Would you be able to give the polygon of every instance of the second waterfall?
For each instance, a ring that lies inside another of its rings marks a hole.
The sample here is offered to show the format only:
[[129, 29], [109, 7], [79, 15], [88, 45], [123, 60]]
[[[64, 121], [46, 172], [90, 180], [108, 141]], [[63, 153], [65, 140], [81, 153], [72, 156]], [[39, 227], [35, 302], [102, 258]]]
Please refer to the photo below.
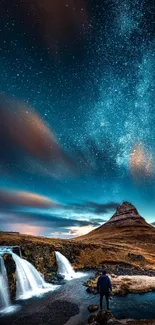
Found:
[[56, 259], [58, 267], [58, 269], [57, 274], [61, 276], [65, 279], [67, 280], [71, 280], [73, 278], [78, 278], [86, 275], [86, 274], [79, 272], [75, 272], [71, 264], [67, 258], [59, 252], [57, 251], [55, 251]]

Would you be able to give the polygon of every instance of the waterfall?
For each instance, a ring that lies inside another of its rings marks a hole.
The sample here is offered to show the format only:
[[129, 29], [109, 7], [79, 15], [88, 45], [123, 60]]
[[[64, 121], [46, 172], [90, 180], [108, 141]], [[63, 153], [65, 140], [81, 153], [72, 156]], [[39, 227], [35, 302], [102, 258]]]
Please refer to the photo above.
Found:
[[58, 267], [58, 271], [57, 273], [62, 276], [67, 280], [71, 280], [73, 278], [78, 278], [84, 276], [86, 276], [87, 275], [81, 272], [75, 272], [71, 264], [67, 258], [59, 252], [57, 251], [55, 252], [56, 258], [56, 259]]
[[74, 271], [72, 266], [68, 259], [63, 255], [60, 252], [56, 251], [55, 254], [56, 254], [56, 258], [58, 266], [58, 274], [62, 275], [65, 279], [70, 279], [75, 277], [75, 271]]
[[15, 262], [16, 266], [16, 275], [17, 279], [16, 290], [16, 299], [26, 299], [31, 297], [48, 291], [53, 290], [57, 287], [52, 285], [53, 284], [46, 283], [40, 274], [31, 263], [24, 259], [13, 253], [12, 252], [12, 256]]
[[6, 309], [11, 305], [10, 302], [9, 292], [8, 287], [8, 283], [6, 269], [3, 258], [3, 256], [0, 256], [0, 311]]
[[4, 254], [8, 254], [12, 255], [12, 257], [16, 265], [16, 299], [25, 299], [29, 298], [33, 296], [39, 295], [49, 291], [52, 291], [58, 288], [59, 286], [48, 283], [45, 282], [42, 276], [31, 263], [21, 257], [21, 252], [19, 247], [20, 256], [16, 255], [12, 250], [17, 246], [1, 246], [0, 249], [0, 313], [11, 313], [19, 310], [20, 306], [16, 305], [11, 305], [8, 284], [7, 274], [3, 257]]

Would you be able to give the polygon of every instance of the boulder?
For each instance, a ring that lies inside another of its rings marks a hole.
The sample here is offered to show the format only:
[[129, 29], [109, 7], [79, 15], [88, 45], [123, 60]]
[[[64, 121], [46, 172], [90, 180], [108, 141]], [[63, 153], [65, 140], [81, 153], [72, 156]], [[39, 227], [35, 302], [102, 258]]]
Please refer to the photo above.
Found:
[[98, 310], [99, 308], [99, 306], [97, 305], [89, 305], [88, 308], [89, 312], [94, 312]]
[[90, 315], [88, 319], [88, 324], [92, 324], [92, 323], [96, 322], [96, 320], [97, 314], [92, 314], [94, 315]]
[[55, 276], [55, 272], [49, 272], [44, 275], [44, 280], [49, 283], [54, 283], [52, 282], [56, 280], [57, 282], [57, 277]]
[[99, 324], [104, 325], [110, 324], [110, 321], [112, 325], [112, 322], [116, 321], [115, 317], [113, 316], [111, 312], [106, 310], [103, 310], [98, 313], [96, 319], [95, 317], [95, 322], [96, 320]]
[[58, 279], [54, 279], [50, 281], [52, 284], [58, 285], [62, 285], [66, 284], [66, 281], [64, 280]]
[[97, 314], [95, 314], [91, 315], [88, 319], [88, 324], [95, 325], [119, 325], [120, 323], [121, 322], [117, 321], [110, 311], [104, 310], [101, 311]]
[[98, 293], [96, 288], [90, 286], [91, 287], [89, 287], [85, 290], [89, 293], [96, 294]]
[[129, 289], [130, 283], [122, 283], [121, 282], [120, 287], [117, 293], [117, 294], [121, 296], [124, 296], [130, 292]]
[[62, 280], [66, 277], [64, 275], [57, 273], [57, 278], [61, 280]]

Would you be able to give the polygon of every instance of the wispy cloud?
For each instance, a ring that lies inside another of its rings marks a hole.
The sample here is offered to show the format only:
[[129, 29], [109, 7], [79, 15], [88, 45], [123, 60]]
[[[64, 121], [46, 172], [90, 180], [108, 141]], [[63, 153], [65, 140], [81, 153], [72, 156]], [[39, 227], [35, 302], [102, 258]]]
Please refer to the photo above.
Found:
[[57, 202], [51, 198], [36, 193], [13, 190], [12, 191], [1, 189], [0, 192], [0, 226], [1, 230], [7, 230], [19, 231], [23, 233], [46, 234], [59, 234], [60, 237], [67, 236], [71, 237], [79, 234], [83, 234], [97, 227], [106, 222], [106, 214], [113, 211], [119, 204], [115, 202], [100, 203], [94, 202], [72, 203], [64, 205], [59, 202]]
[[58, 238], [62, 237], [60, 238], [69, 238], [67, 239], [71, 238], [78, 237], [86, 234], [95, 229], [96, 229], [96, 226], [90, 225], [86, 226], [84, 226], [78, 227], [80, 226], [69, 227], [67, 231], [62, 233], [63, 232], [54, 232], [49, 234], [48, 237]]
[[[100, 204], [89, 202], [89, 204], [68, 206], [64, 206], [43, 196], [30, 193], [20, 192], [15, 193], [15, 192], [10, 193], [0, 192], [0, 202], [1, 206], [0, 211], [0, 226], [1, 230], [18, 231], [22, 233], [30, 233], [35, 235], [39, 235], [56, 236], [68, 238], [84, 234], [92, 230], [106, 222], [106, 219], [101, 215], [101, 211], [107, 212], [116, 206], [114, 203]], [[97, 210], [99, 213], [100, 217], [98, 217]]]
[[59, 205], [56, 201], [50, 199], [50, 198], [34, 193], [23, 191], [19, 191], [13, 190], [15, 191], [2, 190], [1, 188], [0, 193], [0, 211], [9, 210], [16, 208], [17, 209], [23, 207], [28, 207], [42, 209], [55, 207]]
[[[91, 212], [98, 215], [99, 214], [105, 214], [115, 209], [119, 206], [120, 203], [116, 202], [100, 203], [95, 202], [91, 201], [86, 201], [88, 202], [78, 203], [74, 203], [70, 205], [69, 206], [72, 209], [76, 211], [83, 211], [91, 213]], [[67, 207], [68, 209], [68, 205]]]
[[96, 229], [96, 227], [91, 225], [87, 225], [89, 226], [75, 227], [71, 227], [69, 231], [69, 234], [73, 236], [78, 237], [86, 234], [95, 229]]

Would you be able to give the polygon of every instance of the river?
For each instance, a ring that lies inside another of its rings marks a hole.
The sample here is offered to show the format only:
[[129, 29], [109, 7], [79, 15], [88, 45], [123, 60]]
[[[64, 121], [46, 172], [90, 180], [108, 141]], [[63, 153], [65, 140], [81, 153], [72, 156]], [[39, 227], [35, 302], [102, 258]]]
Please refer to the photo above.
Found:
[[[86, 288], [83, 284], [93, 273], [89, 272], [86, 276], [68, 281], [53, 292], [49, 292], [43, 295], [26, 300], [17, 302], [17, 305], [22, 307], [15, 313], [3, 316], [0, 319], [0, 324], [3, 325], [36, 325], [60, 325], [67, 324], [68, 325], [77, 325], [81, 323], [87, 323], [88, 316], [90, 315], [87, 308], [89, 304], [99, 304], [99, 295], [87, 294]], [[110, 303], [110, 309], [114, 316], [119, 319], [123, 318], [146, 319], [151, 319], [155, 318], [155, 293], [147, 293], [143, 294], [129, 294], [123, 297], [117, 296], [113, 297]], [[76, 304], [79, 308], [79, 312], [75, 309]], [[68, 305], [64, 305], [64, 301], [68, 303]], [[70, 307], [70, 302], [74, 305]], [[74, 315], [73, 318], [69, 316]]]

